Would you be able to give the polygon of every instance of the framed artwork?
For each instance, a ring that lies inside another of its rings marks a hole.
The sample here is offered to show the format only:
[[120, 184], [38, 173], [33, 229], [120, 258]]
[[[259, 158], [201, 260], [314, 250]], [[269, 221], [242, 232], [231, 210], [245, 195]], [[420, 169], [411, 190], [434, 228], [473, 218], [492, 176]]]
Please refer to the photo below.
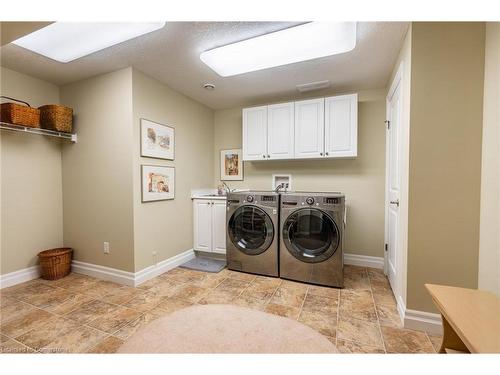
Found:
[[174, 160], [175, 150], [175, 129], [172, 127], [153, 122], [146, 119], [141, 119], [141, 156], [169, 160]]
[[142, 202], [148, 202], [166, 200], [174, 199], [175, 195], [175, 168], [171, 167], [148, 165], [142, 165]]
[[229, 150], [221, 150], [220, 155], [220, 181], [230, 181], [243, 180], [243, 170], [242, 149], [231, 149]]

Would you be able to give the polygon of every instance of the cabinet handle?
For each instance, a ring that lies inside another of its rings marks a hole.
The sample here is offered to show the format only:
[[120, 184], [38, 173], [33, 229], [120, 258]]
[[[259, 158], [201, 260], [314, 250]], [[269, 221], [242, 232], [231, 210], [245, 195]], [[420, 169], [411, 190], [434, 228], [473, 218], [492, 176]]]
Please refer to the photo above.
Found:
[[327, 152], [324, 154], [327, 156], [330, 154]]
[[323, 152], [320, 152], [320, 156], [323, 156]]
[[264, 158], [266, 158], [266, 155], [264, 154], [261, 156]]
[[268, 153], [267, 158], [270, 158], [270, 155]]

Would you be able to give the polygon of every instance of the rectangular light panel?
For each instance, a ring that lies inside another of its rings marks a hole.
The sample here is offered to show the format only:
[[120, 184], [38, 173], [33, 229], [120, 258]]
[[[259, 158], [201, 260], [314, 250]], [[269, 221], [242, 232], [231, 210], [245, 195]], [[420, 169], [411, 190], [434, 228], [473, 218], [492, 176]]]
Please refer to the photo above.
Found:
[[60, 62], [66, 63], [123, 42], [151, 32], [160, 29], [164, 27], [165, 22], [136, 23], [132, 22], [126, 23], [86, 23], [56, 22], [12, 42], [19, 46]]
[[312, 22], [278, 31], [206, 51], [200, 55], [200, 59], [220, 76], [226, 77], [269, 68], [333, 55], [343, 53], [354, 49], [356, 42], [356, 22], [348, 22], [326, 23], [320, 22]]

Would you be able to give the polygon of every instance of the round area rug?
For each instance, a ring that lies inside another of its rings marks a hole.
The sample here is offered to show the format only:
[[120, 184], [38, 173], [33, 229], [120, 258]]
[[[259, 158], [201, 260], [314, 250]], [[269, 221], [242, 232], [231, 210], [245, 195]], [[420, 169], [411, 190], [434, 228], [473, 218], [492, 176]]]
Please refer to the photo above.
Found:
[[178, 311], [159, 319], [140, 329], [125, 342], [117, 353], [291, 353], [337, 353], [336, 347], [326, 338], [309, 327], [294, 320], [247, 308], [230, 305], [196, 305]]

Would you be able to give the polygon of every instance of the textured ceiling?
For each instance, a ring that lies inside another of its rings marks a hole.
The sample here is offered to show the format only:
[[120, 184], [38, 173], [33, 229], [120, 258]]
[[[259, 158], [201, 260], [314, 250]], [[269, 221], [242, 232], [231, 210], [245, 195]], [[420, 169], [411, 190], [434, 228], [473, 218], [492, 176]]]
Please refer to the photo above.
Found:
[[50, 24], [52, 22], [0, 22], [0, 45], [2, 46], [7, 44], [25, 35], [33, 32]]
[[[261, 103], [274, 98], [300, 97], [295, 85], [330, 79], [334, 91], [362, 90], [385, 87], [408, 27], [407, 23], [375, 22], [358, 22], [356, 49], [347, 53], [225, 78], [220, 77], [200, 61], [199, 54], [209, 49], [291, 26], [298, 23], [276, 22], [170, 22], [163, 29], [65, 64], [57, 62], [11, 44], [0, 47], [2, 66], [57, 84], [62, 85], [100, 74], [131, 66], [164, 83], [176, 90], [212, 108], [217, 109]], [[216, 85], [215, 91], [207, 91], [202, 87], [207, 81]]]

